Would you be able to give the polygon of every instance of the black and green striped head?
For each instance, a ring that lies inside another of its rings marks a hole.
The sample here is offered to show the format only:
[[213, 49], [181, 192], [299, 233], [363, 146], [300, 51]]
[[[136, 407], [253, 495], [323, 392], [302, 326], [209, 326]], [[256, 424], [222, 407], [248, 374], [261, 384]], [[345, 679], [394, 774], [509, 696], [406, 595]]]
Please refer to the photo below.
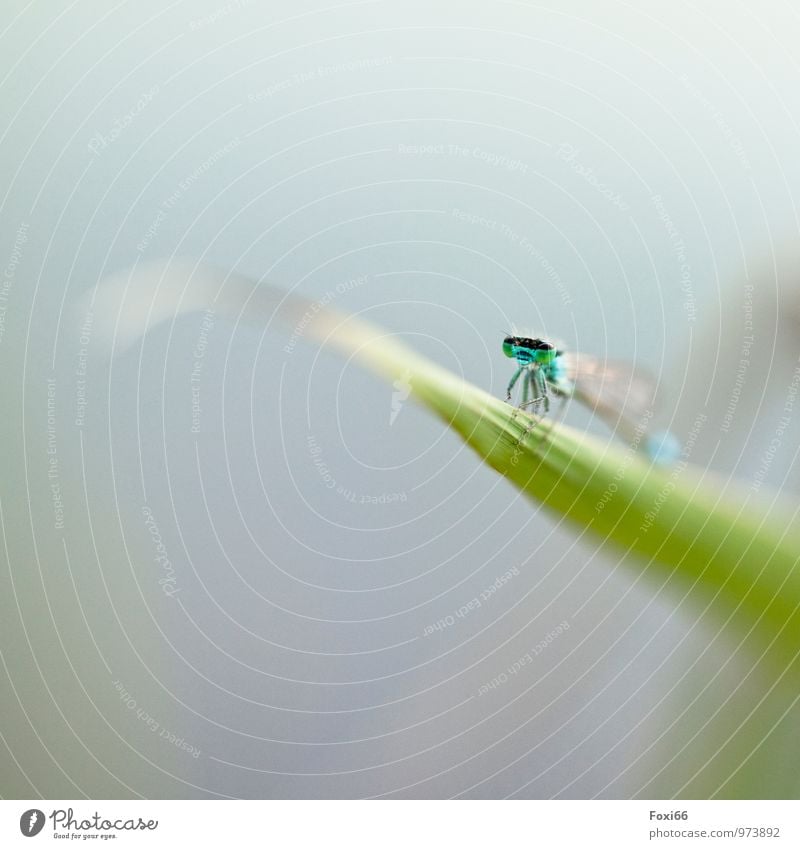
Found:
[[507, 357], [514, 358], [522, 365], [533, 363], [541, 365], [547, 365], [553, 362], [559, 353], [555, 346], [548, 342], [538, 338], [511, 336], [506, 336], [503, 341], [503, 351]]

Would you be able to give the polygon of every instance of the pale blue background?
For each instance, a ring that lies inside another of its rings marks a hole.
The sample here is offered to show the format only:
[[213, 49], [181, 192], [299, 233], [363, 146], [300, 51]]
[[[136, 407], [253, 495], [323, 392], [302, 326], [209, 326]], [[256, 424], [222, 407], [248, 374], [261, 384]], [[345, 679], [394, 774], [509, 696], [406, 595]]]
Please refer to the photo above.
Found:
[[[19, 225], [29, 225], [12, 278], [0, 354], [4, 383], [3, 563], [0, 775], [5, 796], [502, 797], [691, 795], [706, 758], [691, 742], [694, 720], [724, 706], [715, 734], [723, 737], [756, 702], [735, 689], [748, 665], [686, 604], [679, 608], [616, 552], [582, 540], [524, 500], [425, 411], [406, 402], [391, 426], [392, 387], [301, 339], [287, 355], [288, 332], [216, 320], [202, 361], [200, 435], [191, 434], [191, 374], [202, 314], [160, 328], [109, 367], [92, 351], [85, 425], [75, 426], [79, 332], [69, 308], [105, 275], [161, 256], [190, 255], [320, 299], [346, 280], [368, 278], [335, 299], [336, 308], [360, 313], [463, 376], [501, 396], [510, 373], [499, 340], [513, 325], [559, 337], [570, 347], [638, 362], [661, 379], [659, 420], [685, 439], [698, 413], [710, 416], [691, 459], [750, 480], [757, 471], [797, 363], [794, 329], [776, 339], [777, 278], [783, 314], [793, 301], [798, 135], [798, 18], [791, 4], [529, 3], [236, 2], [23, 4], [12, 0], [0, 40], [2, 102], [0, 263], [8, 271]], [[730, 433], [719, 429], [736, 380], [745, 279], [755, 283], [757, 339]], [[56, 435], [66, 528], [55, 529], [47, 471], [46, 378], [56, 378]], [[480, 697], [476, 693], [565, 620], [571, 627], [508, 683]], [[151, 508], [175, 571], [178, 595], [167, 599], [142, 511]], [[476, 611], [427, 637], [424, 629], [468, 603], [513, 566], [520, 571]], [[764, 483], [795, 491], [793, 422]], [[308, 446], [312, 436], [336, 485], [357, 496], [404, 495], [390, 504], [356, 504], [326, 486]], [[201, 755], [164, 740], [120, 700], [116, 680], [158, 724]], [[658, 195], [682, 240], [691, 275], [682, 291], [680, 260], [652, 196]], [[608, 433], [576, 408], [568, 421]], [[497, 223], [490, 228], [458, 219], [454, 209]], [[715, 687], [681, 715], [713, 673]], [[671, 735], [637, 758], [679, 716]], [[493, 165], [475, 151], [507, 158]]]

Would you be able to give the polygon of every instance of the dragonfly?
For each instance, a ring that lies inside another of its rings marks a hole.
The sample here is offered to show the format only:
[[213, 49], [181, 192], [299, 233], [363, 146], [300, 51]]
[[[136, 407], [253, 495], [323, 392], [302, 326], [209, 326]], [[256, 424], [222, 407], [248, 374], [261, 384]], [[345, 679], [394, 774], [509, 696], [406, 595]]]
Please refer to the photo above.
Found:
[[507, 357], [515, 359], [518, 366], [508, 383], [506, 400], [511, 404], [514, 387], [521, 381], [521, 400], [518, 407], [536, 414], [549, 412], [551, 397], [561, 399], [563, 406], [568, 398], [574, 398], [592, 409], [616, 432], [660, 463], [672, 463], [681, 449], [676, 439], [670, 432], [644, 433], [653, 409], [655, 382], [652, 377], [631, 364], [621, 361], [605, 361], [596, 356], [571, 352], [548, 340], [534, 337], [507, 335], [503, 341], [503, 351]]

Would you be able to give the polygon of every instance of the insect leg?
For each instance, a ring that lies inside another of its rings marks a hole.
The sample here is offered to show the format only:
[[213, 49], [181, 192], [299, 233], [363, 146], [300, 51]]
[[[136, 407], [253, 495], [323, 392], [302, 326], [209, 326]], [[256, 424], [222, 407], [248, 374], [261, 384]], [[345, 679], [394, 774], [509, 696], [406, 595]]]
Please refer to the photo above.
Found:
[[512, 391], [523, 370], [524, 366], [520, 366], [514, 373], [508, 385], [507, 390], [507, 396], [506, 401], [510, 403], [512, 396]]
[[544, 412], [549, 413], [550, 403], [547, 385], [547, 381], [543, 373], [541, 371], [538, 376], [540, 387], [540, 393], [543, 397], [544, 405]]
[[519, 405], [519, 409], [524, 409], [529, 403], [531, 379], [531, 371], [530, 366], [526, 367], [526, 372], [523, 376], [522, 385], [522, 394], [521, 401]]
[[[542, 394], [542, 385], [543, 377], [539, 368], [534, 367], [529, 369], [529, 373], [526, 377], [530, 390], [530, 394], [535, 396], [529, 400], [524, 400], [520, 407], [522, 409], [527, 406], [533, 407], [537, 404], [546, 399], [546, 394]], [[534, 428], [539, 423], [539, 419], [535, 411], [531, 413], [530, 422], [524, 430], [516, 444], [519, 445], [524, 441]]]
[[[539, 368], [535, 368], [530, 371], [529, 377], [530, 389], [533, 396], [530, 400], [525, 399], [519, 408], [532, 407], [543, 401], [548, 404], [547, 392], [544, 383], [544, 379]], [[545, 406], [545, 412], [549, 407]]]

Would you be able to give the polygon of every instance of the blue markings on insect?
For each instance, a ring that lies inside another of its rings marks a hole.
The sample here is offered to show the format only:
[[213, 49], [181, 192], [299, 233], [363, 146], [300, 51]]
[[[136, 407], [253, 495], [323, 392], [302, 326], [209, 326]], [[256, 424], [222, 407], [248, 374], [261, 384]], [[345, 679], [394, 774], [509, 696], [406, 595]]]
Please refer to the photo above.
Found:
[[650, 458], [656, 463], [660, 465], [672, 465], [678, 460], [682, 452], [682, 447], [680, 442], [674, 434], [669, 431], [663, 431], [655, 432], [646, 436], [644, 443], [644, 449]]

